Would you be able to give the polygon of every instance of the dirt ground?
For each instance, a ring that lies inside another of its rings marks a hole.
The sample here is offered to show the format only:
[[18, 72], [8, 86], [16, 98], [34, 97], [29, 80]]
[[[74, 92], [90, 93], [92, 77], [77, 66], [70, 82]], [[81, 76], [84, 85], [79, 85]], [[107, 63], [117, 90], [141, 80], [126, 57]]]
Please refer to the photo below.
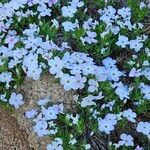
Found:
[[0, 120], [0, 150], [32, 150], [32, 149], [29, 145], [28, 136], [25, 131], [21, 129], [17, 121], [14, 117], [11, 116], [11, 113], [6, 110], [5, 110], [1, 108], [0, 109], [0, 117], [1, 115]]

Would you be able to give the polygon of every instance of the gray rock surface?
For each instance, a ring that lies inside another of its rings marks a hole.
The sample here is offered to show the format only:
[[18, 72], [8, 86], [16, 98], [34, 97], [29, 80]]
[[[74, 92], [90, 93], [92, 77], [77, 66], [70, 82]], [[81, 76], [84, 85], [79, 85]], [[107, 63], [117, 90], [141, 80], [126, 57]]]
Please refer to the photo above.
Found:
[[68, 92], [64, 91], [63, 87], [58, 83], [54, 77], [49, 74], [44, 74], [39, 80], [35, 81], [28, 78], [26, 78], [24, 82], [16, 91], [19, 93], [23, 94], [25, 104], [19, 108], [13, 116], [17, 119], [19, 126], [24, 130], [25, 130], [28, 136], [27, 139], [29, 142], [30, 147], [32, 147], [36, 150], [46, 150], [47, 143], [48, 144], [49, 144], [51, 140], [49, 136], [42, 138], [37, 137], [37, 136], [33, 131], [33, 123], [32, 121], [25, 118], [24, 113], [32, 108], [37, 108], [36, 102], [40, 99], [49, 96], [51, 96], [51, 102], [55, 104], [59, 103], [63, 103], [66, 110], [71, 110], [75, 109], [75, 103], [73, 99], [74, 92]]

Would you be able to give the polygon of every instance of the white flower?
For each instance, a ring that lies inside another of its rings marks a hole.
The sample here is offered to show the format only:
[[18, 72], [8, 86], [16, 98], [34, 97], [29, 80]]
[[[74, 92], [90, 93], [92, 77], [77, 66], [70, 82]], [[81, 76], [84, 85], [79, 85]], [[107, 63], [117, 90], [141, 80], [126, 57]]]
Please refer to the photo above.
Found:
[[78, 25], [78, 22], [77, 21], [74, 23], [73, 23], [69, 21], [65, 21], [67, 22], [63, 22], [62, 25], [63, 26], [65, 31], [67, 32], [72, 31], [74, 31], [76, 27], [77, 29]]
[[54, 112], [57, 114], [62, 113], [63, 113], [64, 107], [65, 106], [61, 103], [62, 104], [53, 105]]
[[99, 92], [98, 96], [95, 96], [89, 95], [86, 97], [82, 98], [81, 106], [84, 107], [95, 105], [96, 105], [95, 101], [93, 100], [99, 100], [103, 98], [105, 96], [102, 96], [102, 92]]
[[131, 17], [131, 9], [128, 7], [124, 7], [120, 9], [118, 9], [118, 13], [121, 17], [126, 18], [130, 17], [129, 18]]
[[90, 18], [86, 21], [84, 21], [83, 28], [86, 30], [95, 29], [96, 25], [98, 25], [98, 22], [97, 21], [93, 21], [93, 20], [94, 19]]
[[82, 67], [81, 69], [82, 66], [76, 64], [72, 65], [74, 66], [67, 64], [68, 66], [65, 67], [71, 67], [70, 70], [71, 68], [70, 73], [77, 76], [82, 76], [80, 75], [82, 72]]
[[42, 113], [44, 117], [43, 119], [45, 119], [47, 121], [57, 119], [57, 111], [53, 108], [55, 107], [49, 107], [46, 109], [43, 105], [42, 108]]
[[111, 112], [114, 104], [115, 104], [115, 100], [113, 101], [106, 103], [108, 104], [103, 104], [101, 107], [102, 111], [103, 109], [108, 107], [110, 110]]
[[107, 30], [101, 33], [100, 36], [104, 39], [106, 35], [110, 33], [110, 30], [107, 29]]
[[48, 123], [45, 121], [36, 121], [36, 124], [33, 128], [34, 132], [37, 133], [38, 136], [41, 137], [42, 137], [49, 134], [49, 132], [47, 128], [48, 128]]
[[50, 97], [48, 95], [48, 97], [40, 99], [41, 100], [38, 100], [37, 104], [40, 106], [44, 106], [45, 105], [50, 101]]
[[83, 89], [85, 85], [85, 83], [87, 80], [87, 78], [85, 77], [80, 76], [82, 75], [76, 75], [74, 79], [75, 81], [75, 89], [74, 87], [75, 90], [79, 89]]
[[148, 122], [139, 122], [136, 129], [137, 131], [144, 134], [148, 136], [150, 136], [150, 123]]
[[58, 130], [55, 123], [53, 121], [49, 121], [48, 124], [49, 130], [49, 134], [54, 135], [58, 132]]
[[99, 10], [100, 16], [101, 14], [100, 20], [101, 20], [107, 24], [112, 23], [110, 22], [114, 22], [111, 20], [115, 19], [116, 15], [116, 9], [111, 6], [109, 6], [103, 10]]
[[119, 33], [120, 29], [120, 27], [118, 26], [112, 26], [111, 25], [110, 30], [114, 35], [117, 35]]
[[17, 110], [21, 104], [22, 105], [25, 103], [21, 100], [23, 100], [23, 96], [21, 94], [17, 94], [13, 92], [10, 97], [9, 100], [9, 104], [13, 105]]
[[64, 17], [68, 17], [72, 18], [77, 11], [76, 7], [72, 6], [63, 6], [62, 9], [62, 14]]
[[53, 10], [46, 8], [48, 7], [44, 4], [43, 4], [39, 6], [38, 6], [37, 10], [40, 12], [40, 16], [44, 17], [45, 16], [51, 16], [51, 11]]
[[120, 77], [124, 74], [123, 73], [119, 71], [116, 67], [114, 67], [108, 70], [109, 71], [108, 76], [108, 80], [119, 81]]
[[117, 83], [113, 85], [114, 87], [117, 86], [116, 91], [115, 89], [115, 93], [119, 96], [120, 100], [129, 99], [129, 97], [130, 91], [133, 89], [128, 88], [128, 86], [127, 85], [123, 85], [121, 81], [120, 83]]
[[144, 75], [149, 81], [150, 79], [150, 67], [146, 67], [145, 70], [142, 71], [142, 75]]
[[61, 49], [63, 50], [70, 49], [72, 48], [70, 47], [68, 42], [62, 42], [61, 47], [62, 45]]
[[130, 109], [123, 111], [122, 116], [126, 118], [130, 121], [132, 122], [136, 122], [135, 118], [137, 117], [137, 114]]
[[147, 99], [149, 100], [150, 98], [150, 86], [148, 85], [146, 85], [142, 83], [140, 85], [141, 93], [144, 94], [144, 97], [142, 98]]
[[109, 49], [107, 48], [102, 48], [101, 50], [100, 48], [101, 54], [105, 54], [105, 52]]
[[136, 68], [132, 68], [132, 69], [129, 74], [129, 77], [139, 77], [141, 74], [142, 76], [141, 69], [136, 70]]
[[111, 124], [116, 125], [117, 123], [117, 115], [108, 113], [105, 117], [105, 119], [109, 121]]
[[83, 38], [83, 37], [80, 38], [83, 44], [85, 44], [86, 41], [88, 44], [97, 43], [97, 40], [95, 39], [97, 36], [96, 32], [87, 31], [87, 33], [86, 31], [87, 36]]
[[7, 102], [6, 96], [6, 92], [5, 94], [0, 94], [0, 100], [3, 100], [1, 101]]
[[88, 150], [92, 147], [91, 146], [90, 144], [86, 144], [85, 147], [86, 150]]
[[95, 71], [95, 74], [96, 78], [99, 82], [106, 81], [108, 77], [108, 73], [109, 73], [108, 69], [107, 69], [104, 67], [97, 67]]
[[48, 62], [48, 64], [50, 67], [49, 71], [51, 74], [55, 74], [61, 71], [62, 68], [63, 70], [64, 65], [63, 61], [58, 57], [53, 58], [55, 59], [50, 59]]
[[70, 140], [69, 143], [69, 144], [73, 145], [77, 143], [77, 140], [74, 138]]
[[143, 44], [140, 40], [136, 39], [135, 40], [131, 40], [130, 43], [130, 49], [132, 49], [136, 51], [136, 52], [140, 51], [143, 47]]
[[146, 53], [149, 58], [150, 56], [150, 49], [149, 48], [145, 48], [145, 53]]
[[110, 57], [108, 57], [102, 60], [103, 65], [108, 69], [108, 70], [112, 68], [116, 68], [116, 65], [114, 65], [118, 62]]
[[32, 109], [26, 112], [25, 113], [26, 118], [30, 119], [36, 116], [34, 115], [37, 115], [37, 110], [36, 109]]
[[99, 112], [96, 110], [95, 109], [92, 115], [95, 119], [97, 118], [100, 113], [101, 112]]
[[29, 53], [28, 55], [24, 56], [23, 61], [23, 66], [27, 68], [29, 67], [32, 68], [38, 68], [38, 55], [37, 54]]
[[113, 124], [111, 123], [113, 122], [110, 122], [106, 119], [99, 119], [98, 122], [99, 127], [98, 128], [101, 132], [105, 132], [107, 134], [111, 134], [109, 133], [115, 129]]
[[144, 9], [146, 6], [147, 5], [143, 2], [141, 2], [140, 5], [140, 9]]
[[2, 72], [0, 75], [0, 82], [4, 82], [8, 83], [12, 81], [13, 80], [12, 75], [12, 74], [13, 73], [9, 72], [5, 71], [7, 72]]
[[99, 85], [97, 81], [93, 79], [90, 79], [88, 82], [89, 85], [88, 90], [88, 91], [93, 93], [94, 92], [98, 90]]
[[144, 150], [143, 147], [138, 146], [134, 149], [137, 150]]
[[13, 36], [8, 36], [7, 38], [6, 36], [5, 43], [7, 43], [10, 48], [13, 48], [14, 46], [19, 40], [17, 37]]
[[30, 67], [29, 67], [27, 72], [26, 73], [29, 78], [33, 78], [34, 80], [38, 80], [39, 79], [42, 72], [42, 69], [37, 67], [38, 68]]
[[50, 8], [53, 4], [55, 4], [59, 1], [57, 0], [49, 0], [48, 4]]
[[77, 114], [75, 115], [77, 116], [74, 116], [71, 114], [72, 115], [68, 114], [66, 116], [67, 119], [72, 121], [73, 124], [78, 124], [80, 116]]
[[126, 146], [134, 146], [133, 139], [134, 138], [130, 135], [124, 134], [124, 133], [120, 135], [120, 139], [121, 139], [119, 142], [120, 147], [121, 146], [125, 145]]
[[52, 27], [55, 26], [57, 28], [59, 28], [59, 23], [56, 19], [52, 19], [54, 20], [51, 20], [53, 24]]
[[82, 99], [81, 106], [84, 107], [95, 105], [97, 104], [93, 101], [94, 99], [92, 95], [88, 95], [88, 96]]
[[149, 64], [148, 60], [145, 60], [142, 65], [145, 66], [150, 66], [150, 62]]
[[70, 3], [72, 7], [82, 7], [84, 4], [84, 2], [79, 0], [72, 0], [72, 1], [68, 3]]
[[63, 150], [62, 143], [63, 145], [63, 142], [61, 138], [55, 138], [52, 142], [52, 143], [47, 145], [47, 150]]
[[83, 75], [85, 75], [94, 74], [95, 70], [94, 71], [95, 67], [95, 66], [88, 63], [82, 65], [83, 69], [82, 68]]
[[64, 87], [65, 90], [68, 91], [72, 89], [76, 89], [76, 85], [75, 78], [74, 76], [70, 76], [69, 74], [65, 74], [61, 77], [60, 82]]
[[119, 35], [118, 42], [117, 40], [116, 45], [121, 46], [123, 48], [125, 48], [129, 43], [128, 37], [127, 37], [123, 35]]
[[119, 113], [115, 115], [117, 115], [117, 120], [122, 120], [122, 112]]

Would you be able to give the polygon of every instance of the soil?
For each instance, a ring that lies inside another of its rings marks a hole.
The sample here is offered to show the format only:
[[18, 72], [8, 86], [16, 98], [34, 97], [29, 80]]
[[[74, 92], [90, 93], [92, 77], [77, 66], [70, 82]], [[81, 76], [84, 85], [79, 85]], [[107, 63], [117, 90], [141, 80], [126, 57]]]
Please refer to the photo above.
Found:
[[0, 108], [0, 150], [32, 150], [32, 149], [29, 145], [28, 136], [25, 131], [26, 130], [21, 129], [17, 121], [14, 117], [12, 117], [10, 112], [7, 110], [3, 110], [5, 109]]

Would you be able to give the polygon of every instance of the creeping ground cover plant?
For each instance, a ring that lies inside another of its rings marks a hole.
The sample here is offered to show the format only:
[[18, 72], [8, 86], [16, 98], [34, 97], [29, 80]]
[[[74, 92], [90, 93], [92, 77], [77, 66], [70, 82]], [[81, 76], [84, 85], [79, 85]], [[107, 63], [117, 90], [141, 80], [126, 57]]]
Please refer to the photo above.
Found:
[[130, 0], [34, 0], [1, 0], [0, 7], [0, 107], [5, 107], [8, 109], [17, 109], [26, 103], [23, 93], [14, 92], [27, 76], [33, 80], [38, 80], [46, 72], [54, 76], [63, 87], [65, 91], [75, 91], [74, 100], [77, 107], [73, 110], [65, 109], [64, 103], [52, 104], [49, 97], [42, 98], [37, 101], [37, 107], [26, 111], [24, 116], [28, 119], [33, 121], [33, 130], [39, 138], [44, 136], [48, 136], [52, 139], [45, 149], [50, 150], [111, 150], [150, 150], [150, 138], [150, 39], [147, 25], [150, 25], [149, 20], [150, 1]]

